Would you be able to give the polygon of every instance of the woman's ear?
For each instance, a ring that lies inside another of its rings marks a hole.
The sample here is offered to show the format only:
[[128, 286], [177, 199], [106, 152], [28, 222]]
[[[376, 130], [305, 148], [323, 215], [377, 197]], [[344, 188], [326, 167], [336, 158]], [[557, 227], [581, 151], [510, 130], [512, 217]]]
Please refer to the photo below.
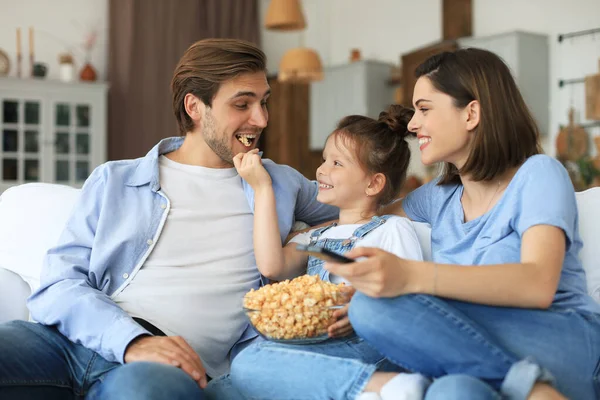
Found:
[[190, 93], [187, 93], [184, 99], [184, 105], [186, 112], [193, 122], [196, 127], [198, 125], [204, 113], [206, 105], [197, 97]]
[[377, 173], [372, 176], [369, 184], [365, 191], [367, 196], [371, 197], [377, 195], [384, 189], [386, 182], [386, 178], [384, 174], [380, 173]]
[[473, 131], [478, 125], [480, 121], [480, 104], [477, 100], [473, 100], [465, 107], [466, 115], [466, 127], [468, 131]]

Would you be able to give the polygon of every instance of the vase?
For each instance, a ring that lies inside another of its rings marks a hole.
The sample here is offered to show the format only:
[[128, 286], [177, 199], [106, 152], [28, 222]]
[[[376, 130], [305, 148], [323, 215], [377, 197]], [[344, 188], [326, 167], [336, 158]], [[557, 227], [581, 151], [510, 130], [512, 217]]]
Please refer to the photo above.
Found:
[[88, 62], [87, 62], [82, 69], [80, 73], [80, 80], [83, 81], [87, 81], [91, 82], [96, 81], [97, 77], [97, 75], [96, 71], [92, 65]]
[[356, 62], [361, 60], [361, 53], [360, 49], [356, 49], [356, 48], [351, 50], [350, 61], [351, 62]]
[[74, 78], [74, 65], [71, 63], [61, 63], [59, 67], [59, 76], [61, 81], [66, 82], [72, 82]]

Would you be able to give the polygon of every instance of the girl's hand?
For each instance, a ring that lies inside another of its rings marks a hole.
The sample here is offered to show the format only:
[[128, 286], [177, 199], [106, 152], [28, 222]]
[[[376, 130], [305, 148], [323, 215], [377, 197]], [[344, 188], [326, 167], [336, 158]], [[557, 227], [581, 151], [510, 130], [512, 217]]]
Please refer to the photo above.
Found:
[[348, 312], [349, 304], [346, 304], [343, 308], [336, 310], [332, 315], [338, 320], [328, 327], [328, 333], [329, 337], [334, 338], [338, 338], [347, 336], [353, 333], [354, 331], [348, 317]]
[[234, 165], [239, 174], [255, 191], [262, 187], [270, 187], [272, 183], [271, 177], [262, 164], [262, 160], [258, 154], [259, 149], [254, 149], [246, 153], [238, 153], [233, 159]]
[[344, 294], [348, 299], [348, 303], [343, 308], [336, 310], [333, 314], [333, 316], [337, 321], [330, 326], [329, 325], [328, 331], [329, 337], [334, 338], [344, 337], [351, 335], [354, 331], [348, 317], [349, 302], [356, 289], [349, 287], [344, 289]]
[[357, 247], [344, 255], [350, 258], [367, 258], [353, 263], [345, 264], [326, 263], [323, 267], [331, 273], [342, 277], [349, 281], [355, 289], [370, 297], [392, 297], [417, 292], [413, 288], [417, 277], [414, 271], [418, 271], [418, 266], [415, 261], [402, 259], [379, 248]]

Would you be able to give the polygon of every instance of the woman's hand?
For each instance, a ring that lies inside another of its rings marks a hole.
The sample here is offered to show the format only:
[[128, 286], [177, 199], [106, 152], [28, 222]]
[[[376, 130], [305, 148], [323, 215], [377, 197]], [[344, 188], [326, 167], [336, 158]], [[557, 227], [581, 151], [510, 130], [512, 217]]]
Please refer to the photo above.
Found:
[[239, 174], [255, 191], [262, 187], [270, 187], [272, 183], [271, 177], [264, 167], [261, 159], [258, 153], [259, 149], [254, 149], [246, 153], [238, 153], [233, 159], [234, 165]]
[[345, 264], [326, 263], [323, 267], [331, 273], [342, 277], [349, 281], [356, 290], [370, 297], [394, 297], [415, 292], [416, 280], [417, 262], [400, 258], [379, 248], [357, 247], [344, 255], [353, 259], [365, 257], [367, 258], [353, 263]]

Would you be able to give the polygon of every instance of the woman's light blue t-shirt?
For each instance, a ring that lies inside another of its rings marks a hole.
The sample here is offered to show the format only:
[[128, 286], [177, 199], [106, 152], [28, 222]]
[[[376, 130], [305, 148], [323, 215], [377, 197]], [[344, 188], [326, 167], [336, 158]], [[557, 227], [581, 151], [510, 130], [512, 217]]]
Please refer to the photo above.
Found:
[[461, 200], [463, 186], [458, 184], [438, 185], [435, 179], [412, 192], [403, 200], [403, 207], [408, 217], [414, 221], [430, 223], [432, 230], [431, 242], [433, 261], [440, 263], [467, 265], [485, 265], [509, 263], [520, 263], [522, 237], [526, 230], [535, 225], [549, 225], [561, 228], [566, 234], [566, 252], [557, 292], [552, 307], [571, 308], [600, 314], [600, 307], [587, 293], [585, 273], [578, 255], [582, 245], [578, 230], [578, 213], [573, 185], [565, 168], [554, 158], [544, 155], [536, 155], [531, 157], [519, 168], [500, 199], [492, 209], [478, 218], [465, 222]]

